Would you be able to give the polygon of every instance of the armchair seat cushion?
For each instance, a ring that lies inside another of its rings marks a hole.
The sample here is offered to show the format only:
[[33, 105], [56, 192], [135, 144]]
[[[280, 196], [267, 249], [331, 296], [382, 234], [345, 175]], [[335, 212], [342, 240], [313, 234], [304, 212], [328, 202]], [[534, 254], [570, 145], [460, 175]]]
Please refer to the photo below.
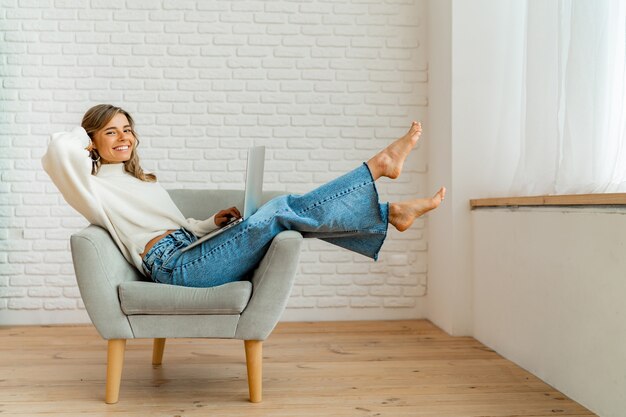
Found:
[[121, 308], [126, 315], [226, 315], [241, 314], [248, 303], [252, 290], [252, 284], [248, 281], [234, 282], [215, 287], [205, 288], [195, 288], [141, 281], [127, 281], [120, 284], [118, 288]]

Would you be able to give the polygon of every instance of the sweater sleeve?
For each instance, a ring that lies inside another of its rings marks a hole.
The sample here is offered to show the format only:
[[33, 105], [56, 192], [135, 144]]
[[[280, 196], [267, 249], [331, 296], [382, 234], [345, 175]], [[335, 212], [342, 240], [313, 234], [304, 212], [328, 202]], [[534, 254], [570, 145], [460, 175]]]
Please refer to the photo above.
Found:
[[92, 163], [88, 152], [85, 148], [89, 145], [90, 139], [85, 130], [80, 126], [69, 132], [60, 132], [52, 135], [46, 152], [42, 158], [43, 167], [67, 202], [90, 222], [94, 224], [100, 224], [99, 220], [101, 216], [102, 209], [98, 199], [93, 192], [91, 173]]
[[219, 227], [215, 224], [215, 214], [209, 218], [205, 220], [199, 220], [192, 218], [188, 218], [186, 219], [192, 230], [189, 230], [193, 233], [198, 237], [201, 237], [214, 230]]

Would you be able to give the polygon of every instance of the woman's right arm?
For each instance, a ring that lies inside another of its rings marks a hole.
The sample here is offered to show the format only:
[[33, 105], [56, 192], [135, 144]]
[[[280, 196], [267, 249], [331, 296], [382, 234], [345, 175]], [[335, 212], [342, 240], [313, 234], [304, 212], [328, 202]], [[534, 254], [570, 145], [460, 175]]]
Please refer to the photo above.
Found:
[[90, 139], [83, 127], [78, 127], [70, 132], [60, 132], [52, 135], [48, 148], [42, 159], [43, 167], [63, 196], [66, 201], [89, 221], [94, 224], [99, 224], [98, 220], [101, 212], [101, 207], [97, 198], [93, 192], [91, 174], [92, 162], [86, 149], [90, 143]]

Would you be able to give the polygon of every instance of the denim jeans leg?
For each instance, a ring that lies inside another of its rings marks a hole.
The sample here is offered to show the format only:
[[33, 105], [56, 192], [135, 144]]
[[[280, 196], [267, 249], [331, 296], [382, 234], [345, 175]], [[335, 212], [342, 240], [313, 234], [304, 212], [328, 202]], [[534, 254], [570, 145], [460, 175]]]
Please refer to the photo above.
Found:
[[277, 197], [263, 206], [253, 215], [241, 224], [183, 253], [178, 253], [167, 266], [171, 271], [171, 283], [184, 286], [207, 287], [244, 279], [254, 270], [265, 254], [275, 236], [285, 230], [298, 230], [306, 237], [315, 237], [375, 259], [385, 239], [387, 231], [388, 205], [378, 203], [378, 194], [368, 166], [364, 164], [358, 168], [304, 195], [289, 195]]
[[328, 222], [321, 220], [316, 230], [295, 229], [301, 231], [305, 238], [317, 238], [371, 258], [377, 261], [379, 251], [386, 237], [388, 228], [388, 203], [381, 204], [374, 180], [367, 164], [363, 163], [360, 167], [334, 180], [299, 198], [301, 201], [292, 203], [294, 207], [302, 209], [296, 213], [300, 215], [305, 213], [312, 217], [320, 219], [329, 218]]
[[[377, 227], [373, 227], [365, 231], [361, 230], [347, 236], [325, 237], [321, 235], [315, 236], [304, 232], [303, 236], [308, 238], [312, 237], [316, 237], [327, 242], [343, 248], [363, 255], [371, 258], [377, 261], [380, 249], [385, 240], [388, 227], [387, 221], [381, 222]], [[389, 208], [388, 203], [381, 203], [379, 209], [380, 215], [382, 219], [388, 219], [388, 214]]]

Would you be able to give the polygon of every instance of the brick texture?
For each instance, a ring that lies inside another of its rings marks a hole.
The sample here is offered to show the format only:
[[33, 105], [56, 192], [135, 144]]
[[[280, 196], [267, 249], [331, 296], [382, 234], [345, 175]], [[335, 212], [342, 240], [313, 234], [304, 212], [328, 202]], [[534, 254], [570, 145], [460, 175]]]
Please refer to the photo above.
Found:
[[[303, 193], [357, 166], [395, 138], [404, 134], [412, 120], [425, 120], [427, 112], [427, 82], [425, 0], [200, 1], [92, 0], [0, 0], [0, 176], [0, 311], [46, 312], [52, 315], [61, 310], [84, 310], [75, 282], [68, 237], [88, 223], [66, 204], [39, 164], [50, 133], [78, 125], [84, 112], [94, 104], [106, 102], [124, 107], [134, 115], [141, 140], [140, 154], [145, 168], [156, 171], [165, 188], [242, 188], [245, 148], [253, 144], [267, 146], [266, 188]], [[356, 317], [362, 310], [381, 318], [413, 317], [426, 288], [426, 261], [425, 220], [420, 219], [411, 230], [401, 234], [391, 229], [378, 263], [318, 240], [306, 240], [297, 279], [285, 316], [296, 310], [299, 318], [315, 320], [321, 310], [327, 318]], [[418, 146], [406, 163], [403, 175], [397, 180], [382, 179], [378, 182], [381, 201], [402, 200], [425, 194], [426, 155]]]

